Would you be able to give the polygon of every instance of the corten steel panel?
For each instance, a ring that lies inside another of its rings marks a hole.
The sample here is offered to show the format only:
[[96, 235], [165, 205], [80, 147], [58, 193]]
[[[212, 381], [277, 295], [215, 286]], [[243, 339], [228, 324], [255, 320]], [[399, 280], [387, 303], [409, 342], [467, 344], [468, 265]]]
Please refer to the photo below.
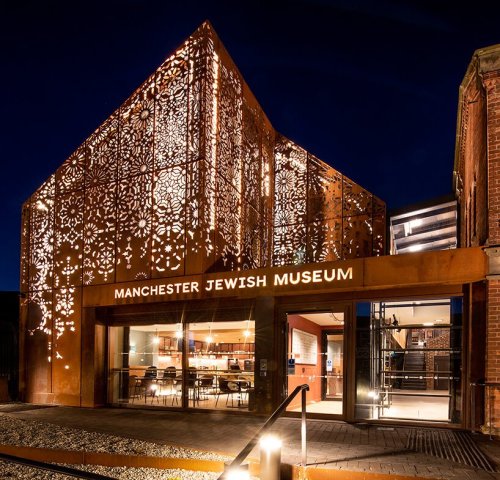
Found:
[[30, 237], [30, 202], [28, 201], [22, 206], [21, 229], [20, 263], [20, 288], [21, 292], [27, 292], [29, 287], [29, 267], [30, 263], [29, 259], [30, 245], [29, 247]]
[[338, 218], [342, 216], [342, 175], [334, 169], [330, 167], [313, 156], [309, 154], [308, 165], [308, 178], [307, 195], [308, 201], [307, 208], [308, 222], [323, 221], [327, 219]]
[[57, 171], [55, 181], [56, 195], [72, 192], [76, 190], [80, 190], [84, 188], [85, 168], [85, 144], [83, 144], [69, 157]]
[[309, 223], [307, 227], [308, 231], [308, 236], [307, 263], [315, 263], [329, 261], [334, 261], [342, 259], [342, 219], [339, 218], [321, 221], [319, 220]]
[[145, 83], [132, 97], [128, 99], [120, 109], [119, 120], [118, 174], [118, 180], [152, 172], [153, 168], [153, 129], [155, 122], [155, 112], [154, 81], [151, 77]]
[[216, 271], [235, 270], [240, 269], [240, 263], [239, 259], [241, 251], [241, 220], [242, 216], [241, 212], [242, 208], [240, 196], [236, 189], [232, 188], [222, 176], [216, 174], [216, 214], [215, 219], [218, 226], [215, 236], [215, 253], [216, 259], [214, 265]]
[[274, 187], [274, 150], [275, 132], [269, 125], [265, 124], [262, 139], [262, 174], [260, 212], [262, 220], [262, 249], [261, 254], [263, 263], [261, 267], [269, 267], [272, 263], [272, 251], [273, 229], [274, 219], [273, 221]]
[[81, 354], [80, 350], [81, 342], [81, 288], [75, 287], [66, 287], [68, 288], [55, 289], [53, 293], [53, 324], [52, 349], [53, 353], [51, 362], [52, 370], [52, 391], [56, 402], [76, 406], [80, 405], [80, 390]]
[[487, 272], [487, 257], [481, 248], [469, 248], [467, 249], [459, 249], [429, 252], [422, 252], [392, 256], [365, 258], [364, 282], [364, 286], [368, 288], [380, 286], [391, 287], [418, 285], [440, 285], [463, 284], [478, 281], [485, 279]]
[[381, 256], [385, 254], [386, 223], [385, 218], [385, 211], [384, 214], [374, 215], [372, 220], [373, 238], [373, 247], [372, 256]]
[[114, 113], [89, 137], [85, 143], [86, 156], [85, 177], [85, 188], [100, 185], [105, 189], [105, 184], [115, 182], [117, 178], [117, 172], [118, 142], [119, 134], [118, 129], [119, 123], [118, 114]]
[[117, 182], [107, 183], [106, 188], [99, 186], [90, 187], [86, 189], [84, 218], [83, 241], [83, 268], [82, 277], [83, 285], [89, 285], [115, 282], [115, 256], [116, 212]]
[[153, 173], [145, 173], [129, 179], [123, 179], [118, 184], [117, 219], [116, 252], [116, 281], [122, 281], [134, 279], [146, 279], [151, 277], [151, 241], [152, 219], [152, 197]]
[[84, 206], [84, 200], [83, 191], [79, 190], [74, 192], [57, 196], [55, 204], [55, 226], [54, 249], [54, 277], [53, 282], [54, 288], [59, 288], [74, 285], [81, 285], [82, 277], [83, 230]]
[[302, 224], [276, 226], [273, 231], [273, 266], [278, 266], [300, 264], [305, 262], [306, 254], [307, 242], [306, 225]]
[[52, 357], [52, 343], [51, 334], [53, 326], [52, 319], [52, 290], [46, 290], [44, 291], [33, 291], [28, 294], [27, 301], [27, 312], [26, 331], [24, 332], [25, 346], [24, 350], [27, 355], [22, 360], [26, 375], [26, 394], [25, 401], [30, 402], [34, 401], [34, 394], [39, 393], [47, 393], [51, 391], [51, 364], [48, 359]]
[[199, 197], [202, 192], [202, 177], [201, 175], [203, 164], [202, 160], [189, 163], [186, 167], [186, 200], [185, 237], [186, 241], [185, 248], [185, 260], [184, 267], [186, 275], [202, 271], [205, 257], [204, 242], [204, 229], [202, 229], [203, 212], [201, 199]]
[[[275, 177], [274, 182], [275, 186], [274, 205], [274, 223], [275, 227], [285, 225], [304, 224], [306, 219], [307, 189], [307, 152], [290, 141], [280, 136], [275, 148]], [[293, 244], [289, 247], [293, 249]]]
[[372, 231], [372, 219], [371, 215], [358, 215], [352, 216], [344, 217], [343, 222], [343, 241], [342, 239], [343, 251], [342, 258], [344, 259], [368, 257], [372, 255], [372, 242], [373, 238]]
[[152, 246], [151, 260], [153, 267], [153, 278], [184, 274], [185, 249], [186, 233], [186, 220], [185, 216], [186, 208], [187, 165], [182, 165], [155, 172], [153, 187]]
[[243, 113], [242, 120], [242, 137], [241, 154], [243, 163], [242, 170], [242, 193], [243, 197], [253, 208], [258, 210], [260, 207], [262, 176], [261, 141], [261, 133], [259, 113], [256, 109], [251, 108], [247, 103], [243, 103], [242, 108]]
[[[187, 52], [172, 65], [158, 71], [156, 81], [155, 113], [154, 152], [155, 157], [154, 164], [155, 171], [183, 164], [196, 158], [188, 158], [188, 127], [189, 123], [200, 116], [199, 106], [191, 100], [191, 109], [188, 110], [188, 99], [190, 91], [188, 79], [189, 73], [187, 59]], [[190, 150], [194, 151], [199, 154], [198, 142], [192, 136]]]
[[220, 175], [239, 192], [241, 192], [242, 174], [241, 144], [242, 140], [241, 136], [242, 128], [242, 110], [241, 83], [236, 73], [222, 64], [220, 70], [220, 75], [217, 116], [218, 123], [216, 168], [219, 175]]
[[262, 242], [261, 236], [262, 226], [260, 217], [257, 211], [250, 205], [246, 202], [243, 202], [243, 221], [241, 261], [241, 269], [251, 269], [260, 268], [262, 264], [261, 258]]
[[343, 177], [343, 204], [344, 216], [361, 215], [361, 214], [370, 215], [373, 213], [373, 209], [372, 194], [346, 177]]
[[39, 189], [31, 198], [30, 207], [30, 231], [29, 250], [30, 264], [28, 269], [29, 275], [29, 290], [44, 290], [52, 288], [53, 274], [54, 227], [54, 176], [51, 176]]

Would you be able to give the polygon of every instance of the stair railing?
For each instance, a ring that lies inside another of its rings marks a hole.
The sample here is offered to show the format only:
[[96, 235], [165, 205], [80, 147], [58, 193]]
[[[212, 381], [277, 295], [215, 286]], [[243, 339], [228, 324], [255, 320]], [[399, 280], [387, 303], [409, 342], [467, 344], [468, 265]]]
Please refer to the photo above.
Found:
[[219, 480], [225, 479], [228, 473], [233, 469], [240, 466], [257, 444], [262, 435], [268, 431], [276, 421], [283, 413], [287, 407], [297, 395], [301, 391], [301, 462], [303, 467], [305, 467], [307, 463], [306, 419], [306, 393], [309, 389], [309, 384], [303, 384], [296, 387], [294, 390], [271, 415], [268, 419], [255, 435], [250, 440], [233, 460], [223, 473], [219, 476]]

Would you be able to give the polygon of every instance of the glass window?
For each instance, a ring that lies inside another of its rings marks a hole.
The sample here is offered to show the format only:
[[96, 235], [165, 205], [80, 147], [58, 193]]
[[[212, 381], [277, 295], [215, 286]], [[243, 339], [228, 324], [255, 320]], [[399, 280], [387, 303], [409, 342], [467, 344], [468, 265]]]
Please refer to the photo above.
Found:
[[462, 303], [460, 298], [434, 300], [361, 303], [357, 305], [356, 346], [356, 418], [361, 419], [396, 419], [460, 423], [461, 417]]
[[170, 325], [148, 325], [124, 327], [111, 327], [109, 335], [110, 371], [110, 378], [109, 399], [110, 403], [133, 404], [169, 407], [177, 407], [182, 406], [182, 343], [183, 331], [181, 323]]
[[189, 324], [187, 385], [189, 400], [189, 406], [193, 408], [216, 409], [226, 409], [237, 408], [245, 410], [253, 410], [254, 396], [255, 331], [255, 322], [251, 320], [244, 321], [210, 322], [193, 323]]

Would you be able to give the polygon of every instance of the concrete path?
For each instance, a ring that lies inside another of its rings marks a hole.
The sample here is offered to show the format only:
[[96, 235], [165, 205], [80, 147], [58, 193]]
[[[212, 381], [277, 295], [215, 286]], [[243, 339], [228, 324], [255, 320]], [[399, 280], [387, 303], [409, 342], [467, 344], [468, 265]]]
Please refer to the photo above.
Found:
[[[265, 421], [263, 417], [218, 413], [191, 413], [128, 409], [87, 409], [64, 407], [39, 408], [21, 404], [0, 405], [0, 412], [23, 418], [79, 429], [122, 436], [164, 444], [169, 444], [236, 455]], [[443, 479], [500, 479], [500, 473], [490, 472], [447, 459], [442, 459], [428, 453], [419, 453], [408, 449], [408, 438], [411, 428], [368, 425], [364, 424], [354, 425], [341, 422], [309, 419], [307, 427], [308, 466], [348, 471], [357, 471]], [[284, 445], [282, 454], [284, 463], [299, 464], [301, 460], [300, 419], [290, 418], [280, 418], [272, 429], [283, 439]], [[492, 460], [500, 465], [500, 442], [481, 435], [472, 435], [473, 443]], [[251, 457], [258, 459], [258, 450], [253, 450]]]

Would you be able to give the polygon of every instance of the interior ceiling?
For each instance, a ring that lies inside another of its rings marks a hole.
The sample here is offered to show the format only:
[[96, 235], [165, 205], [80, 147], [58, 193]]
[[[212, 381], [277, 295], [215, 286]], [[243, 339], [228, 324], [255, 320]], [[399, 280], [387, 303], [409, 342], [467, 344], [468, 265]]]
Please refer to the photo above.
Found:
[[[189, 324], [190, 338], [199, 341], [205, 342], [210, 333], [213, 338], [213, 343], [254, 343], [255, 339], [254, 333], [255, 325], [255, 321], [231, 321], [233, 322], [193, 323]], [[173, 336], [181, 324], [171, 324], [167, 325], [161, 324], [154, 325], [134, 326], [129, 327], [132, 331], [156, 333], [160, 336]], [[251, 335], [246, 338], [244, 334], [245, 330], [249, 330]]]
[[[214, 332], [218, 330], [232, 330], [234, 331], [239, 330], [243, 331], [247, 329], [253, 331], [255, 327], [255, 321], [251, 320], [247, 321], [214, 322], [192, 323], [189, 324], [189, 331], [204, 331], [208, 332], [210, 330]], [[151, 325], [130, 326], [130, 329], [135, 331], [150, 332], [167, 333], [175, 332], [179, 329], [181, 324], [155, 324]]]
[[344, 321], [344, 312], [323, 312], [321, 313], [307, 313], [305, 314], [301, 313], [300, 316], [318, 325], [323, 326], [334, 326], [343, 325]]
[[386, 308], [385, 313], [386, 323], [392, 323], [395, 317], [399, 325], [419, 325], [428, 324], [435, 325], [450, 324], [450, 304], [440, 305], [425, 305], [423, 306], [416, 304], [408, 306], [392, 306]]

